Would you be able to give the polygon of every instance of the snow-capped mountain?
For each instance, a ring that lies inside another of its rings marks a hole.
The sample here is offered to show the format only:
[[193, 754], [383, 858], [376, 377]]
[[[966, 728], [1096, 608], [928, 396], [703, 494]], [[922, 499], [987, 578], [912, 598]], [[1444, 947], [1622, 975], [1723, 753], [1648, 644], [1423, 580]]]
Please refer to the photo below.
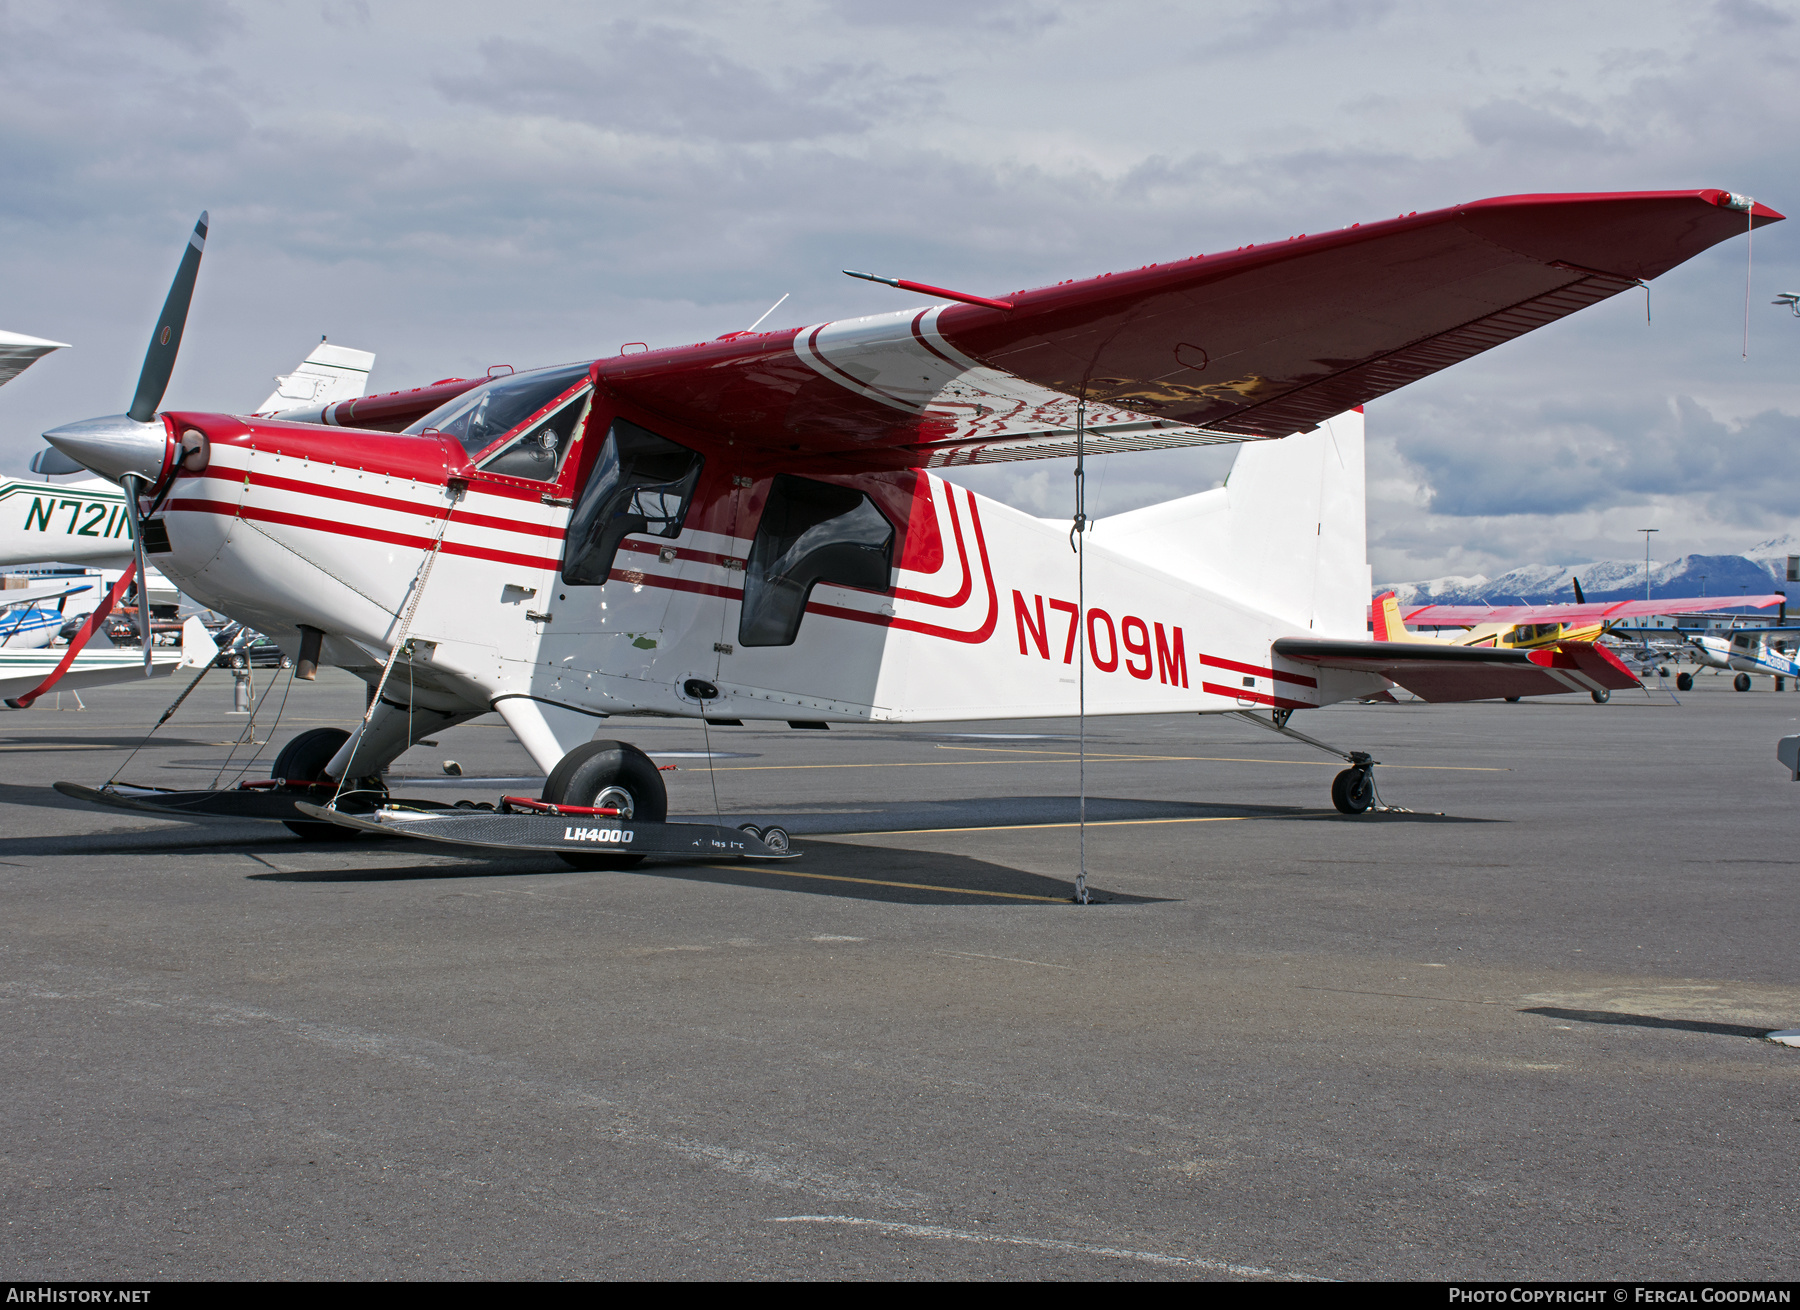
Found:
[[[1642, 598], [1646, 587], [1643, 560], [1610, 560], [1563, 566], [1526, 565], [1495, 578], [1450, 576], [1422, 581], [1377, 586], [1376, 594], [1393, 589], [1401, 604], [1538, 604], [1574, 601], [1573, 579], [1579, 578], [1584, 593], [1589, 600], [1606, 601]], [[1732, 597], [1787, 589], [1786, 568], [1788, 555], [1800, 555], [1800, 538], [1789, 534], [1760, 543], [1739, 555], [1687, 555], [1671, 561], [1651, 561], [1650, 596], [1718, 596], [1721, 607], [1729, 606]]]

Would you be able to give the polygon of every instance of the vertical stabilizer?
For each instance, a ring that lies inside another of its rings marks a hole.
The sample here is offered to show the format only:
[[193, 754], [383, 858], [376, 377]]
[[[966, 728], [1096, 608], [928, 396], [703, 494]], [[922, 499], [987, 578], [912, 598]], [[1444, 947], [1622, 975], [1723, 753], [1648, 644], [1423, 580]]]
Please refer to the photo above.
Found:
[[1328, 420], [1312, 432], [1242, 446], [1224, 487], [1102, 520], [1093, 539], [1098, 543], [1324, 636], [1367, 639], [1371, 572], [1367, 561], [1363, 414], [1351, 410]]
[[1419, 641], [1423, 639], [1416, 636], [1405, 627], [1398, 607], [1396, 593], [1389, 591], [1376, 598], [1373, 607], [1373, 636], [1376, 641]]
[[325, 405], [363, 396], [375, 357], [373, 353], [333, 345], [322, 341], [292, 373], [277, 378], [278, 387], [254, 413], [276, 414], [291, 410]]

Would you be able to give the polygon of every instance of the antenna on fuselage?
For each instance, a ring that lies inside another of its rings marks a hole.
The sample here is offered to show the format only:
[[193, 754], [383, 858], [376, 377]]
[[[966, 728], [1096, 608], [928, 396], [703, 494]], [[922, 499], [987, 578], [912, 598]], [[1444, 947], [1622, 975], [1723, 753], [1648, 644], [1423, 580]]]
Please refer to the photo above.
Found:
[[792, 294], [784, 293], [767, 311], [744, 331], [753, 332]]

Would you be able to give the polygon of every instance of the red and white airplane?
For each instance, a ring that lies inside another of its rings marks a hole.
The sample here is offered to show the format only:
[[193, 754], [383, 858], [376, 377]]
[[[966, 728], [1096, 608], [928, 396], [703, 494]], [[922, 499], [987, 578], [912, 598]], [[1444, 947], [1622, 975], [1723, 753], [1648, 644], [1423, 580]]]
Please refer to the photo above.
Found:
[[[586, 820], [581, 827], [512, 815], [511, 833], [537, 822], [543, 849], [616, 856], [653, 850], [620, 825], [659, 826], [667, 805], [657, 771], [635, 747], [595, 737], [611, 719], [644, 715], [855, 723], [1254, 710], [1263, 725], [1285, 731], [1290, 713], [1405, 686], [1442, 702], [1637, 685], [1605, 650], [1539, 652], [1370, 642], [1360, 407], [1367, 401], [1655, 277], [1716, 243], [1783, 216], [1725, 190], [1502, 197], [989, 298], [880, 278], [943, 303], [370, 397], [274, 418], [156, 411], [181, 323], [160, 325], [132, 414], [47, 432], [55, 447], [136, 493], [148, 553], [187, 594], [278, 639], [298, 657], [300, 677], [322, 662], [351, 671], [380, 691], [362, 724], [304, 734], [276, 762], [276, 775], [316, 799], [374, 775], [415, 741], [496, 710], [550, 778], [541, 799], [511, 805]], [[932, 469], [1000, 461], [1216, 443], [1246, 443], [1226, 487], [1089, 524], [1041, 520], [945, 482]], [[480, 845], [531, 845], [500, 834], [501, 817], [386, 808], [353, 819], [341, 801], [307, 815]], [[1368, 809], [1374, 792], [1367, 754], [1338, 751], [1349, 763], [1332, 792], [1346, 813]]]

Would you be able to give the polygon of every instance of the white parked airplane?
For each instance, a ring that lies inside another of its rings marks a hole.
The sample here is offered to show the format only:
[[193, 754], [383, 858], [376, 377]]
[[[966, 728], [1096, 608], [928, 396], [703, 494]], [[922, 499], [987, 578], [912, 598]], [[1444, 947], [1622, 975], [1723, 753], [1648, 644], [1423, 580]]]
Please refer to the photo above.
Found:
[[[64, 625], [63, 604], [68, 596], [92, 590], [94, 583], [86, 578], [73, 578], [24, 587], [0, 590], [0, 647], [16, 650], [47, 647]], [[56, 608], [39, 608], [40, 603], [57, 600]]]
[[[155, 411], [173, 355], [153, 350], [133, 413], [46, 433], [59, 450], [135, 493], [145, 549], [188, 594], [291, 645], [302, 677], [321, 661], [353, 671], [376, 691], [360, 725], [302, 733], [276, 760], [276, 816], [393, 830], [461, 845], [559, 851], [578, 862], [669, 852], [771, 857], [786, 840], [669, 823], [660, 775], [641, 750], [595, 734], [632, 715], [861, 723], [1105, 714], [1243, 713], [1286, 733], [1292, 712], [1404, 687], [1435, 701], [1566, 692], [1565, 670], [1614, 687], [1636, 681], [1602, 649], [1532, 651], [1368, 641], [1361, 403], [1621, 291], [1778, 214], [1724, 191], [1509, 197], [992, 298], [882, 279], [953, 303], [618, 356], [472, 383], [400, 432], [342, 431], [279, 419]], [[928, 470], [964, 463], [1218, 443], [1246, 441], [1226, 487], [1092, 524], [1039, 520], [945, 482]], [[372, 810], [380, 787], [361, 787], [362, 819], [336, 793], [434, 732], [493, 709], [549, 775], [541, 799], [503, 798], [508, 811], [444, 813], [420, 803]], [[1373, 803], [1372, 758], [1346, 750], [1333, 801], [1352, 814]], [[156, 800], [72, 789], [72, 795], [156, 808]]]
[[[1723, 671], [1735, 671], [1734, 688], [1741, 693], [1752, 689], [1752, 674], [1770, 675], [1779, 678], [1800, 678], [1800, 660], [1770, 644], [1765, 630], [1742, 629], [1723, 634], [1715, 632], [1697, 633], [1687, 636], [1691, 657], [1696, 664]], [[1683, 673], [1678, 676], [1678, 688], [1686, 690], [1692, 686], [1692, 675]]]

